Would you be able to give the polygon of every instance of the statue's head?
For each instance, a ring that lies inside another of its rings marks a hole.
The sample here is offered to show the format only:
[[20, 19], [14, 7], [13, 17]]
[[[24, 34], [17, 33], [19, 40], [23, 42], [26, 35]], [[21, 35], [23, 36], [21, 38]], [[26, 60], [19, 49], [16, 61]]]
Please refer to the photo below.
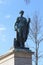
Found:
[[22, 9], [20, 12], [21, 16], [23, 16], [24, 12]]

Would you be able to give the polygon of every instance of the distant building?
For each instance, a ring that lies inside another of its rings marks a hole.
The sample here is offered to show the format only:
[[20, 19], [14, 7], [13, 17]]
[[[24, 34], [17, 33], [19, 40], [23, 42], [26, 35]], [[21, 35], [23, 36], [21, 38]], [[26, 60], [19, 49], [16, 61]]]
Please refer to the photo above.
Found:
[[20, 49], [15, 49], [13, 48], [9, 50], [9, 52], [1, 56], [0, 57], [0, 65], [32, 65], [32, 55], [34, 53], [29, 50], [28, 52], [28, 50]]

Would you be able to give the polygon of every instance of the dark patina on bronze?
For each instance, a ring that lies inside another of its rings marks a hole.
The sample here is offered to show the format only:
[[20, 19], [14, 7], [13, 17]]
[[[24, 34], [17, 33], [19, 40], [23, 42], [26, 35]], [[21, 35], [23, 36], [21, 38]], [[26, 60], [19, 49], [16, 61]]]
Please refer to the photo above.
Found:
[[14, 47], [17, 48], [25, 48], [25, 45], [24, 45], [27, 39], [29, 31], [29, 26], [30, 28], [29, 24], [30, 26], [30, 19], [29, 17], [27, 22], [27, 20], [24, 16], [23, 18], [24, 11], [22, 11], [24, 10], [20, 11], [20, 17], [17, 17], [17, 19], [14, 26], [15, 30], [17, 34], [16, 38], [14, 38]]

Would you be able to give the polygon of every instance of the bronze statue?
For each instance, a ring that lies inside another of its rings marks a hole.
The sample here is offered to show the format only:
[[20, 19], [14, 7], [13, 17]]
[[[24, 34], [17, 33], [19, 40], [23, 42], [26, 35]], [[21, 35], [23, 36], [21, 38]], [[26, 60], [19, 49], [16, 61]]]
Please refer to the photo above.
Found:
[[14, 47], [20, 48], [18, 47], [23, 48], [24, 48], [24, 44], [27, 39], [29, 31], [29, 27], [30, 19], [29, 17], [27, 22], [27, 20], [24, 16], [23, 18], [24, 11], [22, 11], [20, 12], [21, 16], [17, 18], [16, 22], [14, 26], [15, 30], [17, 34], [16, 40], [15, 38], [14, 41]]

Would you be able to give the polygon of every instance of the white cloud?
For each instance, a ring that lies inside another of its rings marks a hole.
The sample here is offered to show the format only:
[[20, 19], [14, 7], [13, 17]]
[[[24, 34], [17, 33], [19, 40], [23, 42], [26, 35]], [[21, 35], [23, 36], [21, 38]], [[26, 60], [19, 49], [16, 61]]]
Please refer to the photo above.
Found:
[[0, 25], [0, 31], [2, 31], [6, 30], [5, 26], [1, 24]]
[[6, 41], [6, 34], [5, 36], [6, 27], [4, 25], [0, 24], [0, 40], [4, 42]]
[[0, 31], [6, 30], [6, 28], [2, 27], [0, 27]]
[[1, 34], [0, 37], [0, 41], [5, 42], [6, 42], [6, 35], [5, 34]]
[[9, 15], [6, 15], [5, 18], [8, 19], [12, 16]]

